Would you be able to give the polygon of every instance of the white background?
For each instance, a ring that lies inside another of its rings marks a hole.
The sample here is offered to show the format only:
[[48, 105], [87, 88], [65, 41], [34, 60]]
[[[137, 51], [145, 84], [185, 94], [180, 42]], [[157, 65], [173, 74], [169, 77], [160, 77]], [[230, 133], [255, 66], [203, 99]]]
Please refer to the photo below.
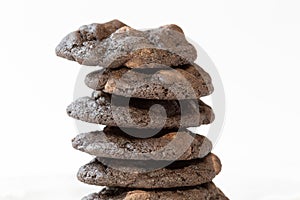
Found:
[[9, 1], [1, 2], [0, 10], [1, 26], [1, 38], [0, 53], [1, 57], [0, 78], [1, 101], [0, 106], [1, 133], [0, 156], [0, 199], [10, 200], [21, 199], [79, 199], [84, 195], [98, 190], [98, 188], [82, 184], [76, 180], [75, 175], [79, 167], [89, 161], [91, 157], [75, 150], [71, 146], [70, 140], [77, 134], [74, 125], [74, 120], [68, 117], [65, 112], [66, 107], [72, 100], [75, 81], [80, 67], [77, 63], [68, 61], [55, 56], [54, 49], [63, 36], [76, 29], [81, 25], [96, 22], [102, 23], [116, 18], [136, 28], [156, 27], [164, 24], [175, 23], [181, 26], [187, 35], [200, 45], [214, 61], [222, 78], [226, 95], [226, 120], [221, 138], [214, 151], [222, 160], [223, 170], [214, 182], [232, 199], [252, 200], [257, 199], [278, 199], [283, 200], [300, 199], [300, 130], [300, 97], [299, 93], [300, 79], [300, 1], [259, 0], [245, 1], [237, 0], [215, 1], [155, 1], [102, 1], [98, 0], [80, 1], [64, 1], [60, 0], [42, 1]]

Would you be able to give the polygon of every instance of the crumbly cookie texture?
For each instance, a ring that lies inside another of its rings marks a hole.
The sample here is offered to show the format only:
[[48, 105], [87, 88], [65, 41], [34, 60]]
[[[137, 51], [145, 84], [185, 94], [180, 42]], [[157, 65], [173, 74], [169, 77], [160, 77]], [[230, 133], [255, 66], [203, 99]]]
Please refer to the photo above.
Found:
[[69, 60], [76, 61], [82, 63], [87, 55], [84, 54], [92, 51], [92, 47], [97, 41], [101, 41], [109, 37], [113, 33], [120, 28], [127, 25], [118, 20], [113, 20], [103, 24], [95, 23], [81, 26], [78, 30], [72, 32], [65, 36], [56, 48], [55, 51], [58, 56], [65, 58]]
[[187, 64], [195, 61], [197, 54], [196, 50], [186, 39], [181, 28], [176, 25], [168, 25], [153, 29], [142, 31], [136, 30], [117, 20], [115, 20], [102, 24], [93, 24], [82, 26], [80, 29], [69, 34], [65, 37], [56, 48], [56, 54], [61, 57], [71, 60], [76, 61], [82, 65], [99, 66], [107, 68], [115, 68], [123, 65], [132, 68], [153, 68], [169, 66], [177, 66]]

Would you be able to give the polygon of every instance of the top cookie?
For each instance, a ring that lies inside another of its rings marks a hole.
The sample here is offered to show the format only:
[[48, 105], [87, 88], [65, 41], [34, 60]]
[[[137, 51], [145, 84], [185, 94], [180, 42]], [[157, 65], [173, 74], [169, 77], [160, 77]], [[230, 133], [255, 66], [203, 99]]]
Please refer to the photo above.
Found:
[[56, 54], [61, 57], [72, 60], [84, 65], [99, 66], [106, 68], [115, 68], [123, 65], [132, 68], [154, 68], [168, 66], [177, 66], [187, 64], [195, 61], [197, 54], [196, 50], [186, 39], [181, 28], [176, 25], [168, 25], [153, 29], [142, 31], [136, 30], [127, 26], [123, 23], [117, 20], [115, 20], [102, 24], [92, 24], [80, 27], [78, 30], [67, 35], [56, 48]]

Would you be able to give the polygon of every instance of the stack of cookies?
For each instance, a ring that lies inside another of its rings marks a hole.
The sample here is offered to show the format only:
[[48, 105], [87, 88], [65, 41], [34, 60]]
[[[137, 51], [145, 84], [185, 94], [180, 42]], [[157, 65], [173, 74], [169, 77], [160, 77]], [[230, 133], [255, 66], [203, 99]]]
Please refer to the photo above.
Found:
[[213, 88], [210, 76], [201, 67], [194, 63], [197, 56], [196, 49], [187, 41], [181, 28], [175, 25], [168, 25], [157, 28], [142, 31], [136, 30], [117, 20], [101, 24], [92, 24], [83, 26], [78, 30], [67, 35], [56, 48], [56, 54], [61, 57], [78, 62], [83, 65], [100, 66], [101, 68], [88, 74], [85, 79], [85, 84], [94, 91], [90, 97], [83, 97], [76, 100], [68, 106], [67, 111], [68, 115], [76, 119], [90, 123], [106, 125], [104, 129], [80, 134], [71, 141], [74, 148], [94, 156], [93, 160], [80, 168], [77, 176], [79, 180], [85, 183], [100, 186], [107, 186], [103, 190], [83, 198], [85, 200], [154, 200], [158, 199], [169, 200], [185, 199], [194, 200], [215, 200], [227, 199], [223, 193], [212, 183], [213, 178], [221, 171], [221, 163], [217, 156], [211, 153], [212, 143], [204, 136], [193, 133], [186, 128], [212, 123], [214, 119], [214, 114], [211, 108], [199, 99], [212, 93]]

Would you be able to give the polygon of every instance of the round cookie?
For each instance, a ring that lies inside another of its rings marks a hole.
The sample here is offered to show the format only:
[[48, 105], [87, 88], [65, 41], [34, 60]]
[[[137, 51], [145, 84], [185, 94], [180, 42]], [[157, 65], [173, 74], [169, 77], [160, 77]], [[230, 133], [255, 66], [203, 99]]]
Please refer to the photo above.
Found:
[[[116, 187], [141, 188], [153, 189], [156, 188], [172, 188], [198, 185], [209, 182], [221, 171], [221, 163], [217, 156], [210, 154], [202, 159], [198, 159], [187, 161], [177, 161], [166, 167], [155, 170], [150, 170], [144, 167], [135, 166], [135, 161], [114, 160], [96, 159], [80, 168], [77, 176], [79, 180], [87, 184], [103, 186]], [[150, 164], [158, 161], [141, 161], [146, 167]], [[98, 161], [100, 160], [107, 164]]]
[[132, 98], [127, 98], [119, 96], [112, 96], [102, 92], [94, 93], [93, 98], [87, 97], [83, 97], [76, 100], [67, 107], [67, 112], [69, 116], [87, 122], [113, 126], [132, 128], [177, 128], [194, 127], [199, 126], [202, 124], [210, 124], [214, 119], [214, 114], [211, 108], [200, 100], [187, 100], [179, 101], [171, 100], [167, 101], [161, 100], [152, 100]]
[[220, 189], [216, 187], [214, 183], [210, 182], [199, 186], [185, 188], [169, 189], [164, 190], [160, 189], [150, 190], [143, 190], [141, 189], [133, 190], [121, 188], [104, 188], [101, 192], [97, 193], [91, 194], [83, 198], [82, 200], [129, 200], [181, 200], [229, 200], [223, 193]]
[[71, 60], [76, 61], [82, 65], [99, 66], [106, 68], [116, 68], [123, 65], [132, 68], [152, 68], [168, 66], [177, 66], [187, 64], [195, 61], [197, 54], [196, 49], [186, 39], [180, 27], [173, 25], [168, 25], [153, 29], [142, 31], [136, 30], [127, 26], [119, 21], [115, 20], [104, 24], [94, 24], [83, 26], [78, 30], [71, 33], [64, 37], [60, 43], [56, 48], [56, 54], [61, 57]]
[[180, 68], [171, 69], [162, 69], [152, 70], [148, 69], [140, 70], [123, 67], [115, 69], [106, 69], [106, 68], [92, 72], [86, 76], [85, 81], [87, 86], [95, 90], [101, 90], [107, 93], [119, 95], [121, 96], [148, 99], [174, 100], [191, 99], [197, 99], [201, 97], [209, 95], [213, 92], [213, 86], [209, 74], [203, 70], [200, 66], [195, 64], [191, 65], [186, 65]]
[[[139, 160], [164, 160], [168, 161], [181, 160], [189, 160], [198, 158], [202, 158], [208, 154], [212, 149], [212, 143], [205, 136], [194, 134], [187, 130], [183, 130], [179, 132], [169, 132], [159, 136], [148, 138], [147, 139], [130, 136], [125, 133], [120, 129], [116, 127], [107, 127], [102, 131], [97, 131], [79, 134], [72, 141], [72, 146], [76, 149], [95, 156], [116, 159]], [[131, 135], [143, 135], [143, 130], [124, 130]]]

